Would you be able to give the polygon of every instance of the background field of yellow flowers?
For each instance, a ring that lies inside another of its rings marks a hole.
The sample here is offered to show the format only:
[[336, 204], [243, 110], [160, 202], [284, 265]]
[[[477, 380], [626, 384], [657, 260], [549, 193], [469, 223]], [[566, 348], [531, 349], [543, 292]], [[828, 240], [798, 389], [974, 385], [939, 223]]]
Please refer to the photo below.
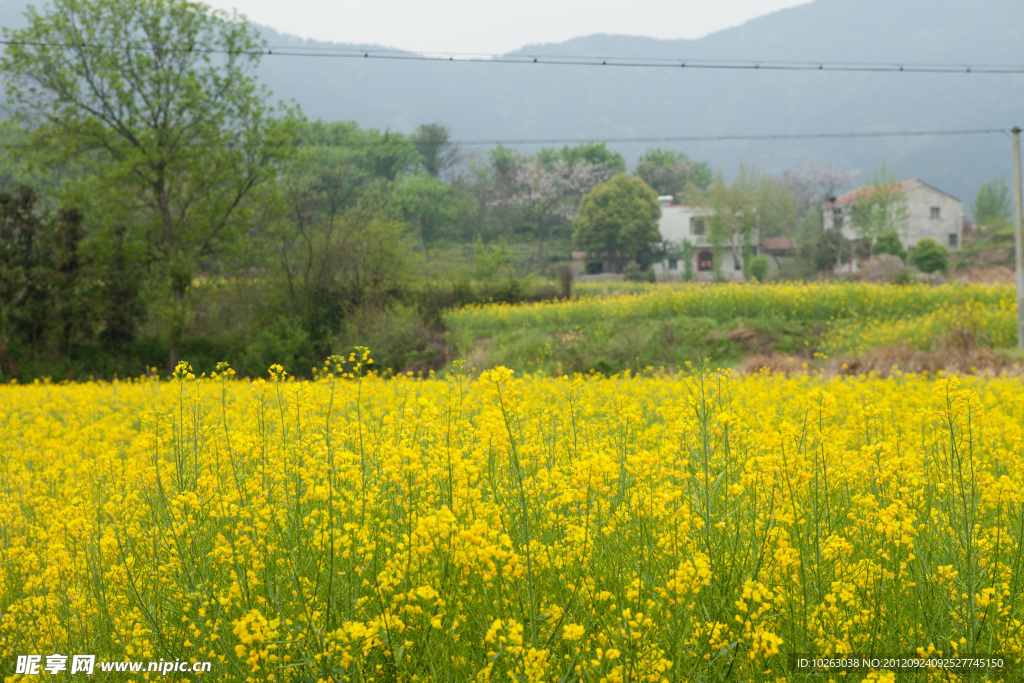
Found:
[[[225, 365], [212, 377], [195, 377], [183, 363], [172, 380], [3, 386], [0, 395], [0, 652], [9, 679], [16, 654], [90, 652], [104, 659], [212, 659], [216, 680], [335, 681], [547, 681], [822, 680], [788, 668], [787, 653], [991, 654], [1014, 658], [1024, 653], [1024, 473], [1021, 382], [1011, 378], [746, 376], [690, 368], [678, 374], [646, 377], [519, 377], [502, 367], [472, 377], [456, 365], [445, 379], [378, 378], [364, 352], [329, 361], [316, 381], [294, 382], [275, 366], [267, 380], [239, 382]], [[920, 680], [945, 680], [945, 672], [932, 670]]]
[[[795, 356], [812, 363], [829, 358], [859, 356], [871, 350], [899, 346], [927, 352], [940, 347], [955, 329], [980, 347], [1007, 347], [1016, 344], [1015, 290], [1005, 285], [894, 286], [862, 283], [836, 283], [749, 285], [642, 285], [635, 283], [582, 283], [579, 298], [553, 303], [475, 305], [451, 311], [445, 317], [453, 344], [461, 356], [481, 370], [501, 364], [520, 372], [564, 373], [598, 371], [604, 374], [642, 370], [647, 366], [671, 368], [706, 357], [719, 367], [735, 366], [746, 354], [771, 353]], [[735, 342], [746, 332], [758, 340], [757, 348], [744, 348]]]

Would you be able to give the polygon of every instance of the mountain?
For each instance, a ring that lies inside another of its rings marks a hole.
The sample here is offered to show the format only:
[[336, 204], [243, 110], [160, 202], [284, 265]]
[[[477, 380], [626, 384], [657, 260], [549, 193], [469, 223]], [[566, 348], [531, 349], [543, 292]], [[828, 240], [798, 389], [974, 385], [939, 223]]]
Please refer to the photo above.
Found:
[[[307, 115], [356, 121], [363, 125], [409, 131], [422, 122], [438, 121], [449, 125], [456, 139], [605, 138], [902, 131], [995, 128], [1006, 130], [1024, 122], [1024, 75], [804, 72], [522, 65], [281, 57], [263, 61], [262, 76], [279, 96], [301, 102]], [[695, 40], [665, 40], [596, 34], [561, 43], [526, 47], [513, 54], [735, 60], [982, 64], [1024, 64], [1024, 16], [1016, 0], [816, 0]], [[890, 170], [905, 178], [917, 177], [970, 203], [980, 183], [998, 176], [1012, 177], [1010, 142], [1006, 135], [763, 141], [670, 144], [733, 174], [741, 162], [775, 173], [814, 162], [855, 170], [862, 178], [885, 160]], [[652, 144], [613, 144], [631, 162]], [[270, 43], [287, 44], [286, 38], [267, 31]]]
[[[660, 137], [979, 129], [1024, 125], [1024, 75], [881, 73], [821, 71], [805, 72], [598, 67], [306, 57], [266, 56], [259, 75], [279, 99], [297, 101], [307, 116], [355, 121], [361, 125], [410, 133], [419, 123], [438, 122], [448, 125], [454, 138], [462, 140]], [[695, 40], [665, 40], [596, 34], [556, 44], [528, 46], [512, 54], [729, 60], [982, 64], [1024, 64], [1024, 15], [1017, 0], [816, 0]], [[611, 144], [632, 163], [649, 145], [683, 149], [693, 158], [708, 160], [731, 175], [742, 162], [776, 174], [814, 161], [857, 171], [861, 179], [885, 160], [889, 169], [904, 178], [917, 177], [970, 203], [980, 183], [999, 176], [1012, 177], [1010, 139], [1003, 135], [970, 136], [623, 144]], [[343, 49], [353, 46], [307, 41], [259, 27], [271, 46]], [[13, 20], [27, 0], [1, 0], [0, 25]], [[473, 146], [483, 156], [489, 148]]]

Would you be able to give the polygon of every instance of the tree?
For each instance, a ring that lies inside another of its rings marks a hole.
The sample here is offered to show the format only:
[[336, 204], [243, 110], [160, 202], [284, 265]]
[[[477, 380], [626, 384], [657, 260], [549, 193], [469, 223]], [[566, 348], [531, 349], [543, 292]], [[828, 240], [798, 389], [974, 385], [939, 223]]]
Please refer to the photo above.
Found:
[[425, 171], [434, 178], [438, 178], [446, 171], [459, 162], [460, 155], [458, 147], [450, 142], [448, 128], [440, 124], [434, 123], [420, 125], [413, 137], [413, 142], [421, 157], [420, 163]]
[[230, 252], [249, 228], [258, 189], [272, 182], [290, 151], [290, 120], [274, 118], [253, 72], [263, 47], [254, 29], [239, 18], [184, 0], [153, 0], [125, 3], [114, 0], [56, 0], [44, 15], [31, 7], [26, 11], [27, 28], [3, 31], [9, 43], [2, 64], [8, 108], [30, 138], [28, 153], [42, 162], [81, 159], [92, 172], [75, 179], [69, 191], [79, 205], [107, 224], [131, 225], [131, 238], [146, 248], [146, 257], [169, 287], [171, 296], [169, 364], [176, 363], [187, 314], [186, 295], [200, 259], [217, 259]]
[[123, 350], [124, 343], [132, 341], [138, 312], [137, 283], [132, 265], [124, 260], [116, 247], [107, 254], [98, 253], [96, 243], [85, 245], [81, 213], [71, 208], [57, 206], [33, 188], [21, 184], [13, 193], [0, 192], [0, 379], [19, 374], [19, 359], [70, 359], [73, 349], [98, 343], [106, 350]]
[[696, 250], [692, 242], [685, 238], [680, 245], [678, 256], [683, 265], [682, 279], [688, 282], [693, 280], [694, 276], [694, 258]]
[[417, 174], [406, 178], [396, 186], [393, 201], [416, 236], [422, 248], [440, 242], [453, 235], [453, 226], [458, 222], [460, 211], [467, 210], [467, 202], [459, 201], [452, 188], [431, 175]]
[[608, 150], [604, 142], [571, 146], [564, 146], [557, 150], [550, 148], [544, 148], [537, 153], [536, 157], [542, 165], [549, 166], [560, 161], [570, 168], [583, 165], [603, 167], [609, 172], [609, 177], [625, 172], [625, 160], [619, 153]]
[[326, 122], [321, 119], [302, 123], [298, 128], [297, 137], [301, 149], [315, 151], [320, 159], [329, 159], [332, 164], [340, 163], [349, 168], [351, 177], [363, 185], [378, 181], [393, 182], [401, 176], [414, 172], [421, 159], [413, 138], [386, 130], [382, 132], [374, 128], [362, 129], [354, 122]]
[[537, 261], [543, 263], [545, 244], [575, 219], [582, 197], [597, 185], [608, 180], [625, 167], [621, 156], [610, 152], [601, 144], [575, 147], [564, 147], [560, 150], [544, 149], [534, 156], [524, 156], [498, 148], [492, 155], [496, 178], [501, 187], [498, 202], [515, 208], [518, 226], [536, 235], [538, 243]]
[[784, 178], [775, 177], [768, 175], [759, 175], [756, 182], [757, 225], [760, 237], [768, 237], [793, 236], [795, 232], [799, 214], [797, 201], [789, 185]]
[[822, 165], [811, 163], [795, 171], [787, 171], [783, 176], [791, 192], [796, 204], [798, 217], [793, 236], [799, 244], [812, 243], [816, 241], [823, 231], [822, 206], [828, 197], [836, 197], [840, 190], [851, 185], [854, 173], [829, 165]]
[[930, 238], [920, 239], [909, 255], [909, 261], [922, 272], [926, 273], [945, 272], [948, 267], [949, 251]]
[[465, 172], [456, 177], [449, 185], [459, 206], [454, 237], [458, 241], [471, 243], [472, 247], [470, 262], [476, 257], [476, 247], [484, 235], [492, 235], [501, 231], [496, 226], [497, 212], [495, 173], [490, 165], [474, 163], [469, 164]]
[[643, 180], [620, 174], [607, 181], [596, 186], [582, 198], [572, 240], [580, 248], [591, 254], [605, 254], [617, 260], [617, 270], [621, 271], [626, 259], [631, 258], [639, 262], [652, 245], [661, 239], [657, 224], [661, 211], [656, 193]]
[[1011, 212], [1009, 193], [1004, 179], [1000, 178], [981, 184], [975, 199], [971, 206], [971, 214], [975, 223], [981, 226], [997, 229], [1010, 224]]
[[[288, 310], [298, 319], [320, 356], [330, 353], [329, 340], [335, 336], [356, 309], [367, 305], [380, 308], [400, 289], [409, 270], [411, 244], [398, 218], [403, 215], [425, 241], [434, 239], [450, 218], [452, 200], [449, 188], [427, 174], [408, 175], [416, 169], [420, 157], [409, 137], [371, 129], [360, 129], [355, 123], [312, 121], [299, 127], [299, 147], [280, 181], [286, 215], [274, 223], [273, 242], [288, 292]], [[372, 277], [359, 274], [372, 271]]]
[[797, 257], [809, 267], [808, 272], [819, 273], [831, 267], [835, 269], [837, 263], [841, 262], [848, 253], [848, 247], [844, 250], [844, 244], [839, 232], [834, 230], [821, 233], [815, 241], [802, 243]]
[[755, 237], [790, 235], [797, 217], [797, 205], [789, 186], [785, 180], [763, 174], [756, 169], [741, 165], [739, 173], [730, 185], [726, 183], [721, 173], [717, 174], [715, 184], [708, 194], [715, 211], [712, 220], [710, 239], [717, 253], [715, 259], [716, 277], [724, 277], [720, 270], [722, 261], [721, 248], [729, 244], [737, 256], [742, 255], [742, 264], [746, 273], [746, 265], [753, 256]]
[[908, 200], [897, 176], [888, 173], [885, 162], [872, 174], [869, 185], [860, 189], [850, 210], [852, 223], [859, 236], [867, 240], [872, 240], [882, 233], [891, 230], [899, 232], [905, 229], [909, 217]]
[[888, 254], [896, 256], [905, 261], [906, 259], [906, 251], [895, 229], [881, 233], [871, 247], [871, 251], [872, 255]]
[[678, 199], [689, 192], [705, 192], [710, 188], [714, 180], [710, 165], [706, 162], [694, 162], [683, 152], [652, 148], [645, 151], [639, 159], [635, 174], [646, 182], [659, 195], [672, 195]]

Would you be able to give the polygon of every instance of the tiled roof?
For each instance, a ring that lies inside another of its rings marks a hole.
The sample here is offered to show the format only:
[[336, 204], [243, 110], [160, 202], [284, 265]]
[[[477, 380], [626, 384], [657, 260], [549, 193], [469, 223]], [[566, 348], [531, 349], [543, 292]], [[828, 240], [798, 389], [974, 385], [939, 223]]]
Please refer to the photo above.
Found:
[[760, 246], [763, 251], [785, 251], [794, 250], [796, 246], [793, 240], [789, 237], [770, 237], [760, 239]]
[[[856, 202], [859, 197], [869, 197], [873, 194], [875, 190], [874, 186], [869, 185], [857, 189], [847, 193], [837, 198], [834, 203], [826, 202], [822, 204], [823, 208], [842, 208]], [[915, 179], [909, 179], [896, 182], [895, 194], [901, 194], [921, 184], [921, 182]]]

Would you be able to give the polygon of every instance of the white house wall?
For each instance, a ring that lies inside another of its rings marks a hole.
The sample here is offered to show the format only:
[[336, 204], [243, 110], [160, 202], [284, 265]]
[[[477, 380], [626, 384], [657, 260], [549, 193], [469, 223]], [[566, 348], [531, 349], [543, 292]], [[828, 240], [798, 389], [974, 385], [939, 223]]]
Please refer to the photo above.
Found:
[[[699, 271], [700, 256], [701, 252], [713, 252], [710, 236], [711, 224], [714, 211], [711, 207], [677, 206], [663, 206], [658, 225], [662, 240], [667, 247], [681, 253], [684, 241], [689, 241], [693, 248], [694, 254], [692, 264], [693, 279], [699, 281], [709, 281], [713, 279], [715, 271], [713, 262], [711, 270]], [[731, 245], [722, 245], [721, 252], [723, 261], [721, 271], [725, 278], [735, 280], [743, 280], [742, 260], [742, 246], [735, 248]], [[657, 263], [653, 263], [651, 267], [658, 279], [665, 280], [681, 279], [686, 270], [682, 258], [677, 258], [674, 263], [670, 259]], [[700, 234], [694, 232], [696, 219], [703, 219], [704, 229]], [[754, 245], [759, 241], [756, 229], [751, 238]], [[737, 260], [740, 265], [739, 270], [735, 267]]]
[[[679, 206], [662, 207], [661, 217], [657, 223], [662, 240], [668, 243], [679, 245], [685, 240], [689, 240], [691, 244], [708, 243], [708, 238], [713, 210], [701, 207]], [[705, 225], [704, 234], [698, 235], [694, 233], [694, 222], [696, 218], [703, 219]]]
[[[896, 229], [905, 248], [914, 248], [921, 239], [930, 238], [942, 246], [953, 251], [959, 250], [962, 246], [963, 235], [962, 230], [963, 207], [962, 202], [920, 181], [916, 181], [906, 192], [907, 200], [908, 220]], [[851, 205], [845, 205], [841, 211], [843, 237], [847, 239], [857, 239], [859, 235], [853, 226], [850, 214]], [[823, 208], [823, 229], [828, 230], [834, 229], [834, 209], [826, 204]], [[938, 208], [938, 218], [932, 218], [932, 208]]]
[[[963, 207], [961, 202], [926, 185], [922, 185], [911, 189], [907, 192], [909, 218], [902, 236], [905, 247], [913, 248], [920, 239], [930, 238], [942, 246], [952, 250], [959, 250], [962, 245], [962, 223]], [[931, 218], [932, 208], [938, 208], [939, 218]], [[950, 236], [955, 236], [955, 245], [951, 241]]]
[[[744, 279], [742, 267], [742, 249], [734, 250], [729, 245], [721, 248], [722, 260], [722, 275], [728, 280], [740, 280]], [[658, 280], [681, 280], [686, 272], [682, 258], [673, 261], [668, 260], [652, 264], [651, 268]], [[715, 272], [713, 260], [711, 269], [703, 271], [699, 270], [700, 251], [712, 251], [711, 247], [696, 249], [691, 264], [694, 281], [710, 281], [714, 279]], [[736, 269], [737, 257], [741, 267]], [[675, 264], [675, 268], [670, 267]]]

